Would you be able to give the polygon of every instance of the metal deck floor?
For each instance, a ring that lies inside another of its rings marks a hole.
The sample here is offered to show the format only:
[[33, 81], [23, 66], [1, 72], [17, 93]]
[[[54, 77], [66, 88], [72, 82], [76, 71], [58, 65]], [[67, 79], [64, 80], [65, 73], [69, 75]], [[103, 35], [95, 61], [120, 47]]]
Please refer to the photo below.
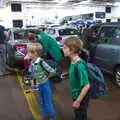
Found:
[[22, 90], [18, 81], [17, 80], [17, 76], [15, 75], [8, 75], [10, 76], [0, 77], [0, 120], [33, 120], [33, 118], [32, 114], [29, 109], [28, 104], [26, 100]]

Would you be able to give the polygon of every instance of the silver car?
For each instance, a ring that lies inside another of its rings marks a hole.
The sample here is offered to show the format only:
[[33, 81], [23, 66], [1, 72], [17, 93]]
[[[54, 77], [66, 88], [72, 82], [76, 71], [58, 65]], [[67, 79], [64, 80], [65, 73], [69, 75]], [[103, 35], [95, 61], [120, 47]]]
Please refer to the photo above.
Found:
[[47, 29], [46, 32], [48, 34], [54, 38], [57, 42], [59, 44], [62, 46], [65, 39], [71, 36], [78, 36], [78, 32], [75, 28], [68, 26], [62, 26], [60, 27], [52, 27]]

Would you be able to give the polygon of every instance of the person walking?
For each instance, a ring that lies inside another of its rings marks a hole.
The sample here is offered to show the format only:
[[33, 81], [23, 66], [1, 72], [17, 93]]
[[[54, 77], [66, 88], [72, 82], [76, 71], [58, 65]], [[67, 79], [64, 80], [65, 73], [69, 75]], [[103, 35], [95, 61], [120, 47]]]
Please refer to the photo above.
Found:
[[[65, 56], [69, 57], [71, 61], [69, 71], [69, 83], [70, 91], [73, 102], [72, 106], [74, 110], [75, 116], [75, 120], [87, 120], [87, 110], [89, 99], [89, 95], [90, 83], [89, 83], [87, 70], [83, 63], [82, 64], [82, 60], [79, 56], [79, 53], [82, 49], [83, 44], [82, 41], [81, 41], [76, 37], [70, 37], [66, 39], [63, 45], [63, 51]], [[76, 71], [77, 68], [77, 73]]]
[[3, 76], [9, 74], [8, 70], [7, 72], [6, 63], [6, 48], [5, 41], [8, 40], [8, 35], [7, 30], [6, 32], [4, 26], [0, 25], [0, 76]]

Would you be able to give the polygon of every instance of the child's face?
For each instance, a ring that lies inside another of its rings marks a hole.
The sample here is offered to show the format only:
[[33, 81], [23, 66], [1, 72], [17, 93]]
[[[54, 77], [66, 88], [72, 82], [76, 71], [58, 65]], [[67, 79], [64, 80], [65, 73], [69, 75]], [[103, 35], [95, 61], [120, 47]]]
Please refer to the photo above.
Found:
[[71, 53], [69, 47], [67, 47], [64, 43], [63, 48], [64, 56], [69, 57]]
[[28, 55], [30, 60], [35, 61], [37, 57], [38, 57], [36, 52], [32, 53], [33, 52], [28, 52]]

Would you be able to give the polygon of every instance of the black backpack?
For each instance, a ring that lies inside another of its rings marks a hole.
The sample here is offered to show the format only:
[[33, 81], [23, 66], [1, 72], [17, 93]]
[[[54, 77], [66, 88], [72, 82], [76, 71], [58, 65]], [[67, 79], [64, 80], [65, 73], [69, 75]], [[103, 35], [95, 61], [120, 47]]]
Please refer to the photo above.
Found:
[[[44, 59], [45, 62], [56, 71], [56, 75], [49, 78], [51, 80], [56, 83], [58, 83], [62, 81], [61, 74], [62, 74], [62, 70], [58, 62], [54, 61], [55, 60], [50, 60]], [[43, 61], [44, 60], [40, 60], [40, 64], [43, 69], [49, 74], [49, 71], [46, 70], [42, 63]]]

